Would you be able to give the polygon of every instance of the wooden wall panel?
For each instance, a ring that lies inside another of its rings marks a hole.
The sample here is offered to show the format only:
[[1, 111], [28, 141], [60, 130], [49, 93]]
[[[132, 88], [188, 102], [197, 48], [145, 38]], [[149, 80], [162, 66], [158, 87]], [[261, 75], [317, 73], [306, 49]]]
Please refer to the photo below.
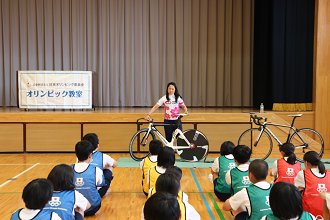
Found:
[[212, 152], [219, 152], [221, 144], [225, 141], [231, 141], [236, 145], [241, 134], [244, 131], [252, 127], [251, 126], [250, 124], [198, 124], [197, 129], [198, 130], [202, 132], [207, 138], [209, 142], [209, 151]]
[[313, 102], [315, 110], [315, 129], [323, 136], [325, 144], [325, 149], [330, 149], [330, 116], [329, 112], [330, 106], [330, 49], [329, 33], [330, 27], [330, 18], [329, 14], [330, 10], [330, 0], [316, 0], [315, 26], [314, 41], [314, 98]]
[[95, 133], [99, 136], [100, 151], [124, 151], [128, 152], [129, 150], [129, 143], [132, 137], [137, 131], [137, 125], [135, 124], [84, 124], [83, 127], [83, 133], [84, 135], [88, 133]]
[[288, 123], [288, 125], [292, 123], [292, 121], [293, 117], [289, 117], [288, 115], [304, 114], [302, 116], [296, 119], [294, 124], [296, 128], [300, 129], [303, 128], [310, 128], [315, 129], [315, 122], [314, 118], [315, 116], [314, 112], [281, 112], [279, 113], [274, 113], [278, 116], [284, 120]]
[[1, 143], [0, 148], [0, 152], [23, 152], [23, 124], [0, 124], [0, 141]]
[[29, 153], [29, 151], [59, 151], [63, 152], [68, 151], [74, 152], [75, 146], [76, 143], [81, 140], [81, 124], [26, 124], [26, 149]]

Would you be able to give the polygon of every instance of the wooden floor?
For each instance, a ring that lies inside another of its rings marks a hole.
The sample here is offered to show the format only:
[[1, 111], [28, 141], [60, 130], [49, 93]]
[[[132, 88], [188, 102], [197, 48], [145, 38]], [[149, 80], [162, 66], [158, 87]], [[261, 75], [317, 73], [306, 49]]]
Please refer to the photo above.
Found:
[[[21, 198], [23, 188], [27, 183], [36, 178], [46, 178], [51, 169], [56, 165], [62, 163], [71, 164], [75, 162], [75, 155], [71, 153], [55, 154], [28, 154], [1, 154], [2, 159], [0, 165], [1, 172], [0, 177], [0, 213], [1, 219], [9, 219], [13, 212], [25, 206]], [[95, 216], [87, 217], [85, 219], [98, 219], [102, 220], [109, 219], [140, 219], [142, 207], [147, 199], [142, 192], [141, 181], [142, 171], [137, 167], [123, 168], [125, 167], [119, 167], [114, 170], [114, 178], [110, 187], [111, 191], [106, 194], [102, 200], [102, 206]], [[228, 220], [233, 219], [230, 213], [222, 210], [223, 203], [218, 200], [213, 191], [213, 187], [207, 178], [211, 168], [182, 168], [183, 172], [181, 183], [182, 190], [188, 194], [190, 204], [194, 206], [203, 219], [224, 219]], [[111, 154], [112, 157], [117, 160], [121, 157], [129, 157], [129, 154]], [[216, 158], [218, 154], [209, 154], [208, 158]], [[273, 177], [268, 177], [266, 181], [271, 182]], [[326, 155], [322, 158], [329, 158], [330, 155]]]
[[[18, 209], [25, 206], [21, 198], [23, 188], [27, 183], [36, 178], [46, 178], [51, 169], [56, 165], [60, 163], [71, 164], [75, 162], [75, 154], [1, 154], [2, 159], [0, 166], [1, 170], [0, 181], [0, 213], [1, 219], [10, 219], [11, 214]], [[142, 172], [138, 167], [130, 168], [121, 168], [119, 167], [114, 170], [114, 178], [111, 185], [111, 189], [102, 200], [102, 206], [95, 216], [87, 217], [85, 219], [98, 219], [103, 220], [111, 218], [112, 219], [140, 219], [142, 207], [147, 199], [142, 192], [141, 181]], [[213, 187], [208, 180], [208, 175], [210, 172], [210, 168], [205, 169], [197, 168], [182, 168], [183, 172], [183, 177], [181, 181], [181, 186], [183, 191], [188, 194], [190, 204], [194, 206], [203, 219], [233, 219], [229, 212], [222, 211], [222, 207], [223, 203], [218, 200], [213, 192]], [[117, 160], [121, 157], [129, 157], [129, 154], [111, 154], [112, 157]], [[209, 155], [209, 158], [215, 157], [218, 155]], [[11, 178], [15, 178], [15, 180], [7, 180]]]

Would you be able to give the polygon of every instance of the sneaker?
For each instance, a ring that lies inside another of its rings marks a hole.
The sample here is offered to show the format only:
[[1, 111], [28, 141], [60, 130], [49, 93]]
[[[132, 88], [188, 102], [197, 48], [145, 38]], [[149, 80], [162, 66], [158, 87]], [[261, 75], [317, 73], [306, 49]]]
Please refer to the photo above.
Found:
[[211, 184], [213, 185], [214, 181], [213, 183], [213, 175], [211, 174], [209, 174], [208, 178]]

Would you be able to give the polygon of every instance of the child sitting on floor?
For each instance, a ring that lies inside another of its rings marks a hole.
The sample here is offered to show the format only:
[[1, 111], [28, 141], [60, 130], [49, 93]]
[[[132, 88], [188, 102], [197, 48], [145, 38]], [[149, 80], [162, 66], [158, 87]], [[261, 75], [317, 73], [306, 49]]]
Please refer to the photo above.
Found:
[[236, 167], [236, 164], [234, 160], [234, 156], [232, 154], [235, 147], [235, 145], [230, 141], [225, 141], [227, 142], [223, 142], [221, 146], [220, 151], [221, 156], [215, 159], [213, 164], [212, 165], [211, 169], [211, 173], [209, 176], [209, 178], [211, 182], [214, 186], [214, 191], [215, 195], [219, 198], [220, 201], [226, 201], [231, 195], [230, 191], [230, 187], [231, 186], [226, 183], [226, 173], [230, 170]]
[[266, 178], [268, 174], [268, 164], [264, 161], [260, 159], [256, 159], [250, 163], [248, 175], [250, 180], [253, 184], [248, 187], [243, 189], [230, 198], [226, 200], [223, 206], [223, 210], [232, 212], [236, 220], [244, 219], [251, 219], [256, 220], [261, 218], [262, 216], [267, 215], [272, 213], [271, 209], [269, 205], [269, 195], [272, 185], [266, 182]]
[[143, 191], [146, 196], [148, 196], [148, 193], [149, 187], [147, 183], [147, 177], [148, 171], [151, 167], [156, 166], [157, 166], [157, 159], [159, 151], [163, 148], [163, 145], [161, 141], [159, 140], [152, 140], [149, 145], [149, 151], [151, 155], [150, 156], [143, 159], [139, 164], [141, 170], [143, 171], [142, 180]]
[[249, 165], [248, 163], [250, 159], [251, 155], [251, 149], [248, 147], [244, 145], [237, 145], [233, 150], [234, 161], [238, 166], [230, 170], [226, 173], [226, 180], [227, 184], [231, 186], [231, 195], [235, 194], [244, 188], [245, 188], [251, 185], [251, 183], [249, 179], [248, 171]]
[[49, 219], [52, 220], [61, 220], [61, 218], [55, 213], [45, 209], [43, 209], [47, 203], [51, 200], [53, 193], [53, 186], [50, 181], [46, 179], [40, 178], [41, 179], [36, 179], [27, 184], [24, 189], [22, 195], [23, 200], [25, 204], [26, 208], [20, 209], [11, 215], [11, 220], [41, 220]]

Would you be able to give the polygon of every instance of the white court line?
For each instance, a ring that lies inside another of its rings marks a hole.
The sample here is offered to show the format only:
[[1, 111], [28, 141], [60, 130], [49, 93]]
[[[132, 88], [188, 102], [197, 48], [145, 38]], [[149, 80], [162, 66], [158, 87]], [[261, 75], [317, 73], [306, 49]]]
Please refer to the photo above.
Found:
[[[0, 164], [0, 166], [5, 165], [3, 166], [9, 165], [7, 166], [14, 165], [21, 165], [19, 166], [24, 165], [36, 165], [34, 164]], [[58, 163], [52, 164], [45, 164], [37, 163], [40, 165], [58, 165]]]
[[[35, 164], [31, 167], [24, 171], [12, 178], [16, 178], [28, 171], [35, 167], [36, 166], [40, 164], [38, 163], [36, 164]], [[9, 180], [4, 183], [0, 185], [0, 188], [12, 181], [13, 180]]]

